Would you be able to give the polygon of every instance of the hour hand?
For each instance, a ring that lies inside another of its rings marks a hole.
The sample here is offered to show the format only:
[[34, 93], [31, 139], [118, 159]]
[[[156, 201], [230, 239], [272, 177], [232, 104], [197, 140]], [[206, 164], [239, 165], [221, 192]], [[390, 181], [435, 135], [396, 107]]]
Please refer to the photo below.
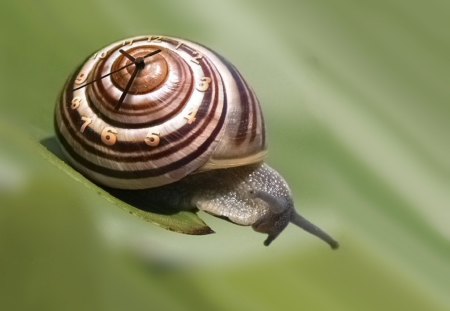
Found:
[[129, 59], [134, 63], [136, 62], [136, 59], [131, 55], [122, 49], [120, 49], [119, 52], [123, 54], [123, 55]]
[[141, 68], [138, 66], [136, 66], [123, 92], [120, 98], [115, 107], [115, 110], [119, 110], [125, 98], [129, 91], [134, 80], [135, 79], [138, 72]]

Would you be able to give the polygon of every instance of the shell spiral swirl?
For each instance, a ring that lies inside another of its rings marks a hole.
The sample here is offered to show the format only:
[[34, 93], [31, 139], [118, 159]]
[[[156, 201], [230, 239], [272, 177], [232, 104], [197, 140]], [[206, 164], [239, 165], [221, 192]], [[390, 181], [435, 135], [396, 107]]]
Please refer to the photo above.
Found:
[[140, 36], [114, 43], [102, 49], [87, 59], [67, 82], [55, 110], [55, 124], [57, 136], [68, 159], [78, 170], [99, 184], [122, 189], [141, 189], [157, 187], [177, 181], [189, 174], [205, 170], [220, 169], [256, 163], [263, 160], [266, 148], [264, 121], [258, 99], [236, 68], [221, 56], [205, 47], [186, 40], [160, 36]]

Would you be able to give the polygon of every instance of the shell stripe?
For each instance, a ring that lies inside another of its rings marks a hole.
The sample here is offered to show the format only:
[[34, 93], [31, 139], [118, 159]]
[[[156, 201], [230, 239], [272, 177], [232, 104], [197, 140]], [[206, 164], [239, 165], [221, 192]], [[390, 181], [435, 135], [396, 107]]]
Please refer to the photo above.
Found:
[[[161, 143], [155, 151], [145, 156], [139, 155], [133, 157], [132, 152], [141, 153], [144, 149], [148, 154], [149, 148], [144, 142], [128, 141], [118, 141], [115, 145], [104, 150], [97, 148], [101, 139], [101, 134], [88, 127], [82, 136], [75, 127], [82, 125], [80, 114], [71, 110], [68, 117], [65, 115], [63, 106], [61, 108], [62, 122], [70, 123], [74, 125], [66, 127], [70, 134], [70, 139], [74, 140], [83, 146], [83, 150], [104, 158], [109, 158], [119, 161], [127, 162], [155, 160], [177, 151], [181, 149], [189, 143], [193, 138], [201, 134], [215, 114], [206, 115], [209, 110], [207, 106], [211, 101], [211, 95], [207, 93], [197, 114], [197, 119], [201, 120], [206, 117], [202, 123], [198, 122], [194, 125], [185, 125], [177, 131], [161, 137]], [[178, 140], [184, 139], [180, 144], [176, 144]], [[215, 110], [217, 105], [213, 105], [211, 110]], [[215, 103], [218, 100], [214, 99]], [[200, 129], [197, 128], [201, 125]]]
[[[211, 99], [212, 92], [206, 93], [200, 108], [197, 114], [197, 119], [202, 121], [204, 116], [206, 119], [202, 122], [197, 122], [192, 125], [186, 125], [176, 132], [162, 136], [160, 145], [154, 152], [143, 156], [140, 154], [135, 156], [129, 153], [136, 152], [140, 153], [144, 150], [149, 151], [149, 147], [143, 142], [129, 141], [119, 141], [113, 146], [105, 150], [97, 148], [101, 139], [100, 134], [88, 127], [82, 136], [75, 127], [80, 123], [80, 114], [76, 111], [69, 110], [69, 116], [70, 120], [66, 118], [64, 111], [71, 100], [71, 94], [67, 92], [65, 101], [65, 105], [61, 105], [61, 114], [63, 118], [63, 123], [67, 124], [71, 123], [75, 126], [67, 126], [70, 133], [70, 139], [74, 139], [82, 146], [84, 150], [98, 157], [109, 158], [121, 162], [128, 162], [156, 160], [178, 151], [190, 143], [194, 137], [201, 135], [213, 118], [217, 103], [217, 98]], [[209, 102], [214, 102], [214, 105], [209, 109], [214, 111], [207, 115]], [[211, 68], [204, 67], [204, 70], [212, 74]], [[176, 144], [178, 139], [185, 139], [180, 144]], [[217, 86], [215, 86], [214, 93], [217, 93]], [[220, 81], [220, 77], [217, 77], [217, 81]], [[196, 128], [201, 125], [200, 129]]]
[[[218, 125], [213, 132], [204, 143], [197, 148], [194, 152], [177, 161], [164, 166], [143, 171], [118, 171], [120, 170], [106, 168], [93, 163], [87, 160], [75, 152], [67, 142], [65, 138], [57, 131], [58, 137], [65, 149], [73, 159], [90, 170], [94, 171], [103, 175], [114, 177], [118, 177], [126, 179], [134, 179], [159, 176], [175, 170], [186, 165], [198, 157], [207, 150], [210, 145], [216, 138], [222, 128], [225, 118], [226, 113], [221, 113]], [[223, 112], [225, 112], [227, 104], [226, 94], [224, 94], [224, 108]]]
[[242, 78], [240, 74], [232, 64], [228, 64], [229, 69], [237, 85], [239, 92], [240, 98], [240, 102], [242, 109], [239, 117], [240, 117], [238, 130], [236, 136], [236, 144], [239, 145], [243, 143], [246, 139], [249, 131], [250, 115], [251, 113], [252, 120], [251, 137], [251, 141], [255, 139], [256, 133], [256, 118], [255, 103], [253, 99], [250, 95], [249, 88], [245, 81]]
[[[125, 189], [144, 189], [171, 183], [196, 171], [227, 167], [261, 160], [265, 149], [264, 121], [257, 97], [236, 68], [220, 55], [195, 43], [180, 39], [164, 37], [142, 36], [110, 44], [88, 58], [67, 82], [55, 111], [55, 126], [57, 136], [68, 159], [75, 168], [100, 184]], [[151, 56], [136, 77], [124, 101], [118, 110], [115, 106], [135, 70], [129, 55], [136, 59], [147, 55]], [[155, 136], [155, 147], [149, 140]]]
[[[162, 116], [150, 122], [134, 123], [136, 124], [122, 122], [113, 119], [101, 111], [94, 104], [90, 105], [92, 110], [104, 120], [114, 126], [130, 128], [141, 128], [144, 126], [152, 126], [163, 123], [168, 120], [182, 109], [183, 107], [182, 103], [187, 102], [193, 91], [191, 75], [192, 77], [192, 71], [189, 66], [185, 66], [178, 64], [174, 64], [178, 67], [176, 69], [183, 73], [183, 78], [188, 79], [181, 85], [181, 90], [175, 87], [171, 89], [171, 93], [159, 98], [159, 102], [155, 103], [155, 107], [151, 107], [150, 109], [144, 109], [140, 111], [135, 107], [128, 110], [126, 109], [126, 105], [122, 105], [121, 114], [129, 117], [142, 116], [156, 113], [162, 110], [167, 110], [168, 107], [176, 106], [176, 108]], [[115, 112], [114, 107], [117, 100], [111, 96], [102, 83], [93, 85], [94, 91], [90, 92], [94, 95], [98, 93], [102, 102], [107, 102], [103, 106], [108, 112], [113, 113]], [[105, 64], [103, 62], [99, 67], [101, 68], [93, 73], [100, 73], [104, 70], [103, 69]], [[114, 86], [115, 82], [111, 82]]]
[[[262, 121], [262, 113], [259, 107], [259, 102], [254, 93], [240, 73], [236, 68], [236, 67], [223, 57], [216, 54], [227, 67], [236, 83], [239, 93], [242, 110], [240, 114], [239, 126], [235, 138], [236, 145], [241, 145], [248, 137], [249, 132], [250, 134], [250, 142], [254, 141], [257, 135], [258, 121], [258, 115], [261, 123]], [[262, 134], [265, 135], [264, 123], [262, 123]], [[265, 147], [265, 138], [262, 138], [263, 142], [262, 146]], [[251, 118], [251, 128], [249, 131], [250, 116]]]

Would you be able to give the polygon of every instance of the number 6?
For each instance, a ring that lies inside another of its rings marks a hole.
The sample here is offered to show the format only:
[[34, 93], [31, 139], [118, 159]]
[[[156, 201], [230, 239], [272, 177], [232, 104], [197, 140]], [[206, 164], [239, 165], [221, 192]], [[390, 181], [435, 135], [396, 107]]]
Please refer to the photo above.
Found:
[[110, 146], [115, 144], [117, 140], [117, 135], [115, 135], [119, 132], [117, 130], [111, 127], [107, 127], [102, 131], [101, 135], [101, 139], [103, 143]]

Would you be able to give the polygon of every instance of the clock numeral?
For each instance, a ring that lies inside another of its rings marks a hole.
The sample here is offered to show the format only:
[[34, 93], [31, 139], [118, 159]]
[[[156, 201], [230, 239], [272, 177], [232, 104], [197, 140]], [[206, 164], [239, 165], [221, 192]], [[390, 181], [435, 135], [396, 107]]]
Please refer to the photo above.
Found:
[[209, 89], [210, 83], [211, 85], [212, 79], [209, 77], [202, 77], [201, 79], [200, 77], [200, 82], [197, 84], [196, 89], [201, 92], [205, 92]]
[[115, 144], [117, 140], [117, 136], [118, 132], [115, 128], [109, 127], [105, 127], [101, 134], [101, 138], [102, 142], [106, 145], [111, 146]]
[[145, 138], [144, 141], [148, 146], [155, 147], [159, 145], [160, 143], [160, 134], [158, 133], [149, 132]]
[[80, 72], [75, 80], [76, 85], [77, 84], [81, 84], [87, 80], [88, 74], [84, 73], [85, 72]]
[[200, 61], [203, 57], [203, 55], [198, 52], [195, 52], [193, 58], [192, 57], [191, 61], [196, 64], [200, 64]]
[[78, 97], [74, 97], [71, 102], [71, 108], [72, 110], [76, 110], [80, 105], [82, 102], [82, 98], [77, 96]]
[[150, 36], [147, 41], [149, 42], [153, 41], [155, 43], [161, 43], [163, 38], [162, 36]]
[[84, 133], [85, 129], [92, 123], [92, 119], [89, 117], [82, 116], [81, 118], [84, 122], [81, 127], [80, 130], [81, 133]]
[[94, 59], [94, 60], [98, 58], [99, 59], [103, 59], [107, 56], [108, 52], [109, 51], [101, 51], [103, 52], [98, 52], [93, 55], [92, 59]]
[[191, 124], [195, 122], [196, 120], [196, 115], [198, 111], [198, 108], [195, 108], [195, 109], [188, 113], [188, 115], [184, 117], [187, 121], [188, 124]]
[[128, 39], [130, 40], [125, 40], [122, 42], [122, 46], [126, 46], [127, 45], [131, 46], [134, 42], [134, 40], [132, 39]]
[[179, 42], [175, 48], [175, 49], [179, 49], [183, 44], [182, 42]]

